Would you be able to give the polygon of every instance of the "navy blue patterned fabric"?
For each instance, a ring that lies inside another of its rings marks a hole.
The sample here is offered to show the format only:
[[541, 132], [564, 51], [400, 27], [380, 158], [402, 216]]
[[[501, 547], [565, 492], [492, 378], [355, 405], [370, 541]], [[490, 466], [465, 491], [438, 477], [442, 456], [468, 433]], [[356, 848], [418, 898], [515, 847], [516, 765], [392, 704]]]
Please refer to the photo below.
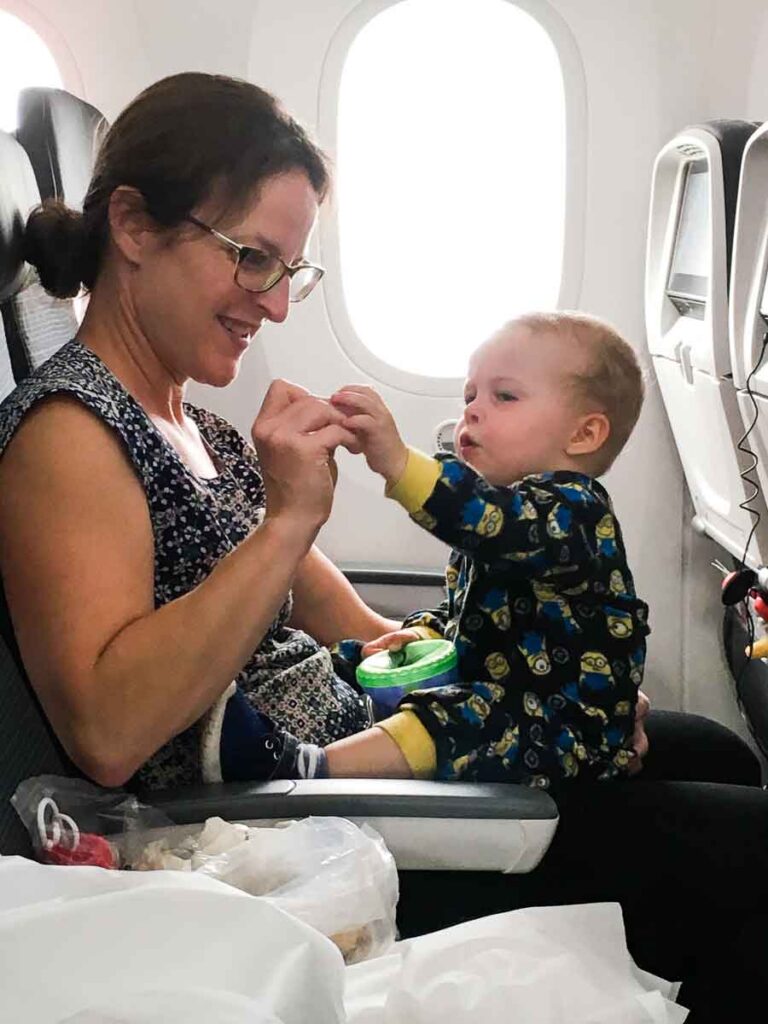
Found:
[[[146, 495], [155, 544], [154, 596], [157, 608], [188, 592], [204, 580], [221, 558], [237, 546], [263, 520], [265, 496], [255, 451], [230, 424], [214, 414], [189, 404], [185, 406], [215, 458], [220, 473], [213, 479], [197, 478], [136, 402], [93, 351], [73, 340], [22, 382], [0, 406], [0, 453], [4, 450], [23, 417], [35, 403], [49, 395], [65, 393], [83, 403], [120, 437]], [[364, 698], [335, 676], [329, 653], [305, 633], [287, 626], [293, 603], [290, 593], [260, 644], [234, 681], [250, 703], [303, 742], [324, 744], [364, 728], [370, 723]], [[199, 728], [196, 724], [163, 746], [138, 773], [137, 781], [148, 788], [184, 785], [201, 781]]]
[[566, 779], [611, 779], [626, 772], [634, 724], [634, 711], [645, 660], [648, 606], [637, 598], [618, 523], [607, 492], [597, 480], [578, 473], [561, 471], [529, 476], [509, 487], [496, 487], [452, 455], [438, 455], [441, 473], [430, 496], [411, 518], [454, 548], [446, 571], [447, 597], [439, 609], [412, 613], [403, 626], [426, 625], [456, 643], [462, 685], [412, 693], [400, 705], [414, 711], [436, 741], [437, 777], [519, 782], [545, 789]]

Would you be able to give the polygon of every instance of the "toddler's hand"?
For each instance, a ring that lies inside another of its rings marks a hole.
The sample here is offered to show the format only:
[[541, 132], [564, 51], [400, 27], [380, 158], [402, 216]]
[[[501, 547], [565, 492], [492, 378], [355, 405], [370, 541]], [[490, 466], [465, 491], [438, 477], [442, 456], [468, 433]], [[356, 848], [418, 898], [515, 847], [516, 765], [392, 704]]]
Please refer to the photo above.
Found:
[[634, 775], [640, 772], [643, 766], [643, 760], [649, 751], [649, 743], [645, 728], [645, 720], [650, 709], [650, 701], [641, 689], [638, 693], [638, 697], [635, 715], [635, 725], [632, 743], [633, 749], [631, 759], [628, 766], [628, 774]]
[[386, 650], [397, 651], [409, 643], [423, 639], [421, 635], [416, 629], [407, 629], [407, 628], [384, 634], [378, 638], [365, 644], [361, 651], [362, 658], [366, 658], [378, 652]]
[[379, 395], [372, 388], [361, 385], [347, 385], [330, 397], [331, 404], [347, 416], [342, 427], [354, 434], [371, 470], [383, 476], [389, 485], [396, 483], [404, 472], [409, 451], [400, 436], [390, 411]]

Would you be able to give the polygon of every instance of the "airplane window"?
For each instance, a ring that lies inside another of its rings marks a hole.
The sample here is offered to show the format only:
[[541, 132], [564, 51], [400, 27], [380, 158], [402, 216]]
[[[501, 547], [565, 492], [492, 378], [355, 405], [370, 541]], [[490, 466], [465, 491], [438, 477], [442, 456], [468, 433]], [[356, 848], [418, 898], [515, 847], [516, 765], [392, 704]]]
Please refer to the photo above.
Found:
[[548, 33], [534, 17], [507, 0], [405, 0], [373, 16], [354, 38], [343, 65], [338, 100], [336, 164], [339, 254], [344, 301], [355, 332], [371, 352], [392, 367], [427, 376], [455, 377], [464, 374], [467, 354], [500, 323], [523, 310], [556, 307], [561, 284], [564, 234], [566, 137], [564, 83], [558, 53]]
[[48, 47], [33, 29], [17, 17], [0, 10], [0, 130], [13, 133], [17, 126], [17, 105], [19, 92], [25, 87], [36, 86], [61, 88], [63, 83], [59, 69]]

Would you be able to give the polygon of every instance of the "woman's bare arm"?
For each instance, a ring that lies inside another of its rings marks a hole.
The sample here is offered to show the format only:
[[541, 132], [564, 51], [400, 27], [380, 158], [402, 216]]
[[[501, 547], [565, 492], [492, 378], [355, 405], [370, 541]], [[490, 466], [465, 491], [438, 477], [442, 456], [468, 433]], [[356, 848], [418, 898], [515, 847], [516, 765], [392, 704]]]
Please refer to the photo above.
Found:
[[165, 742], [195, 721], [218, 697], [255, 649], [276, 613], [321, 523], [309, 524], [298, 515], [269, 517], [194, 590], [156, 610], [153, 595], [154, 561], [153, 535], [144, 492], [117, 437], [92, 414], [73, 399], [48, 399], [27, 416], [0, 461], [0, 566], [17, 639], [28, 674], [56, 733], [74, 762], [88, 775], [105, 785], [121, 785]]
[[367, 606], [341, 572], [314, 544], [300, 564], [293, 585], [294, 606], [290, 624], [308, 633], [324, 645], [345, 638], [371, 640], [400, 627], [400, 623], [383, 617]]

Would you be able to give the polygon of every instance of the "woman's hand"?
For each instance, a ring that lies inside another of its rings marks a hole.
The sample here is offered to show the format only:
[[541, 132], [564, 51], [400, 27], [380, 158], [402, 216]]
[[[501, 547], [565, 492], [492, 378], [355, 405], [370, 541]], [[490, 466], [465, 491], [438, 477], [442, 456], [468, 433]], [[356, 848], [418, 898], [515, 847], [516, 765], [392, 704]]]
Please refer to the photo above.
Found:
[[643, 766], [643, 760], [649, 751], [649, 744], [645, 728], [645, 719], [650, 709], [650, 701], [643, 691], [638, 691], [638, 697], [635, 716], [635, 725], [632, 742], [633, 752], [628, 768], [629, 775], [634, 775], [640, 772]]
[[383, 476], [389, 485], [395, 484], [403, 474], [408, 456], [408, 449], [402, 440], [390, 411], [376, 391], [364, 385], [347, 385], [331, 396], [330, 401], [335, 408], [347, 414], [342, 426], [354, 435], [357, 443], [355, 451], [362, 451], [371, 470]]
[[361, 651], [362, 658], [366, 658], [378, 652], [387, 650], [396, 651], [408, 644], [422, 639], [421, 634], [415, 629], [406, 628], [387, 633], [365, 644]]
[[275, 380], [271, 384], [252, 428], [252, 439], [259, 457], [266, 495], [266, 514], [268, 518], [293, 519], [316, 532], [330, 514], [337, 474], [333, 453], [339, 444], [355, 449], [355, 436], [342, 426], [344, 415], [328, 402], [313, 396], [303, 388], [282, 380]]

